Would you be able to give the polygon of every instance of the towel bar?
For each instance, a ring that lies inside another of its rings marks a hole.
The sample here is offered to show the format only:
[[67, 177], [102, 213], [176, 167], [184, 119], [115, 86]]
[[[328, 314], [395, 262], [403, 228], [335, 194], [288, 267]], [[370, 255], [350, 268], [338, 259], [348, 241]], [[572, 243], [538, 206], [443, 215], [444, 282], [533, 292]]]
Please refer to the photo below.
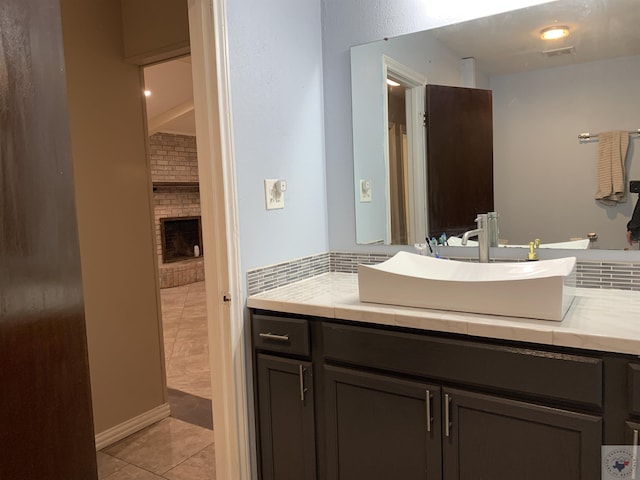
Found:
[[[586, 132], [585, 133], [581, 133], [578, 135], [578, 139], [581, 140], [585, 140], [597, 138], [599, 134], [593, 134]], [[627, 132], [631, 135], [640, 135], [640, 129], [636, 129], [638, 130], [634, 130]]]

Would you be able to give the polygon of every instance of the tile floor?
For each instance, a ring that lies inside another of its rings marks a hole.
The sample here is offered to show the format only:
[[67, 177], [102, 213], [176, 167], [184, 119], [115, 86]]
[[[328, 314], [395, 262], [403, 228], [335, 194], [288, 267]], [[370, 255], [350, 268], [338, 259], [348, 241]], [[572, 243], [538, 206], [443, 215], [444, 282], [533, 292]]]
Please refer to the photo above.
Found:
[[160, 290], [161, 294], [165, 350], [165, 358], [167, 374], [167, 387], [201, 397], [211, 399], [211, 391], [208, 340], [207, 332], [205, 282], [198, 282], [192, 284]]
[[[99, 480], [215, 480], [214, 459], [214, 439], [212, 430], [173, 417], [169, 417], [104, 449], [97, 453]], [[168, 388], [211, 400], [204, 281], [189, 285], [161, 290], [162, 309], [167, 377]]]
[[174, 418], [169, 417], [104, 449], [97, 453], [99, 480], [215, 480], [213, 431]]

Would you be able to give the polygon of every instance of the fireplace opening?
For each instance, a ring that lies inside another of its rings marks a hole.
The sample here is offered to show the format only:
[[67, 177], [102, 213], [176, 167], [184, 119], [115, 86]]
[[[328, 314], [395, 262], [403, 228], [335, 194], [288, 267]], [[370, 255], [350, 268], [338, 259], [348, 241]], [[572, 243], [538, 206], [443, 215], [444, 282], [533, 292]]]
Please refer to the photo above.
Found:
[[196, 257], [203, 254], [200, 216], [188, 217], [166, 218], [160, 219], [162, 252], [163, 263], [169, 263]]

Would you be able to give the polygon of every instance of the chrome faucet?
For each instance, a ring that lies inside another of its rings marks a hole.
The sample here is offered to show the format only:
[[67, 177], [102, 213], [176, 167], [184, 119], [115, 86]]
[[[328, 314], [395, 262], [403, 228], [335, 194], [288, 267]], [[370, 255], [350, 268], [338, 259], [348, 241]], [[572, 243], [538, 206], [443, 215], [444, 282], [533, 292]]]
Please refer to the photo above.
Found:
[[475, 220], [479, 228], [465, 232], [461, 241], [462, 245], [466, 245], [470, 237], [478, 237], [479, 259], [480, 263], [489, 263], [489, 225], [488, 214], [479, 214]]
[[488, 239], [489, 247], [499, 247], [499, 238], [498, 218], [499, 216], [497, 212], [493, 211], [487, 213], [488, 222], [487, 226], [488, 230]]

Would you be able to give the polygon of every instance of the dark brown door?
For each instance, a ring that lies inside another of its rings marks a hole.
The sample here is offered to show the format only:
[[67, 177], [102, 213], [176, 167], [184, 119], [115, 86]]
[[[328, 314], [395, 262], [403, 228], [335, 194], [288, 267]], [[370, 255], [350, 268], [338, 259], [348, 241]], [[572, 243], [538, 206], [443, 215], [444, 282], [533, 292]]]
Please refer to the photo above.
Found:
[[386, 480], [391, 479], [414, 480], [441, 480], [440, 388], [436, 386], [333, 366], [325, 366], [327, 458], [327, 478], [331, 480]]
[[0, 387], [0, 480], [88, 480], [97, 478], [78, 241], [75, 211], [66, 103], [59, 6], [56, 0], [3, 0], [0, 4]]
[[259, 425], [260, 433], [261, 475], [262, 480], [312, 480], [316, 478], [315, 450], [314, 396], [313, 383], [311, 379], [311, 363], [268, 355], [258, 354], [257, 360]]
[[434, 85], [426, 85], [427, 106], [427, 169], [429, 228], [429, 236], [438, 236], [445, 232], [448, 236], [460, 234], [468, 230], [476, 228], [474, 221], [478, 213], [485, 213], [494, 209], [493, 183], [492, 95], [492, 91], [488, 90]]
[[443, 436], [444, 480], [476, 480], [480, 479], [503, 480], [599, 480], [602, 436], [602, 421], [600, 417], [452, 389], [444, 389], [443, 394], [443, 423], [450, 423]]

